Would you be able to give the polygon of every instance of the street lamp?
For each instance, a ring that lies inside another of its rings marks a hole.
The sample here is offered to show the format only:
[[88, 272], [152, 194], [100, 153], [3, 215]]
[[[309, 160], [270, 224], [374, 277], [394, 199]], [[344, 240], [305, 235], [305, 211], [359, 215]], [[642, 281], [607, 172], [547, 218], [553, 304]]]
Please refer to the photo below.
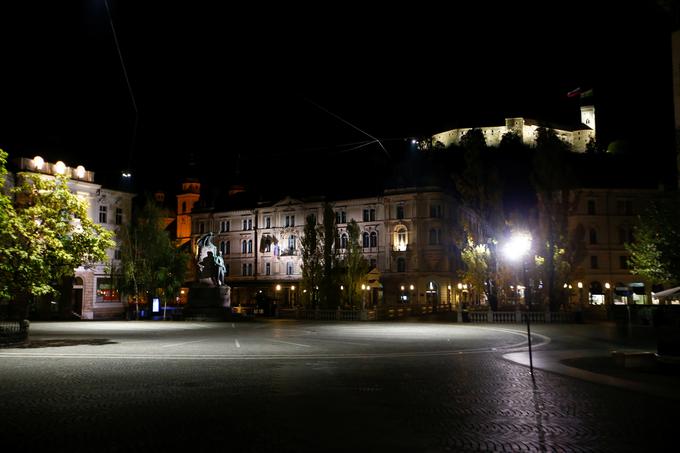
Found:
[[583, 310], [583, 284], [580, 280], [577, 284], [579, 291], [579, 305], [581, 310]]
[[606, 306], [610, 305], [610, 300], [611, 286], [609, 282], [606, 282], [605, 285], [606, 292], [605, 297], [605, 304]]
[[511, 261], [520, 261], [522, 264], [522, 277], [524, 288], [524, 296], [527, 309], [526, 317], [527, 329], [528, 347], [530, 363], [530, 373], [533, 379], [533, 369], [532, 348], [530, 328], [530, 288], [527, 279], [526, 258], [531, 248], [531, 243], [532, 239], [529, 233], [515, 233], [508, 241], [503, 248], [504, 255]]

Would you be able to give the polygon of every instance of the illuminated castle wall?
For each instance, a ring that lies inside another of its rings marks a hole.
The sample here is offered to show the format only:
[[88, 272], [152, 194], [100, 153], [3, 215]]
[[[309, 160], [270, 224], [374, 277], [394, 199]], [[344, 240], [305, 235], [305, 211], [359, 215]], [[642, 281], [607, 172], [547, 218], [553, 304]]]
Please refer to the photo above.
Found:
[[[582, 153], [586, 151], [586, 146], [591, 139], [595, 139], [595, 106], [590, 105], [581, 107], [581, 124], [574, 126], [548, 126], [555, 131], [559, 138], [570, 145], [573, 151]], [[478, 127], [483, 133], [488, 146], [498, 146], [504, 134], [512, 132], [518, 135], [526, 145], [534, 146], [536, 130], [545, 123], [543, 122], [519, 117], [517, 118], [505, 118], [505, 125]], [[457, 128], [433, 135], [433, 140], [441, 142], [446, 147], [453, 145], [459, 145], [462, 137], [473, 128]]]

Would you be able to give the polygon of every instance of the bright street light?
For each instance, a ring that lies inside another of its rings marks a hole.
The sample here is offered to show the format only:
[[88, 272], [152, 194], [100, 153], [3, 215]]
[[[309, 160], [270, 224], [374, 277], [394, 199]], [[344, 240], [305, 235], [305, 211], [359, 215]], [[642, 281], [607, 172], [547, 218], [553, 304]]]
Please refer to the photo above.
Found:
[[526, 317], [528, 345], [530, 368], [530, 373], [533, 380], [533, 369], [532, 348], [530, 328], [530, 302], [528, 296], [529, 286], [526, 273], [526, 256], [530, 253], [532, 240], [530, 233], [514, 233], [502, 249], [504, 254], [510, 261], [521, 262], [522, 270], [522, 277], [524, 288], [524, 293], [525, 303], [527, 307]]

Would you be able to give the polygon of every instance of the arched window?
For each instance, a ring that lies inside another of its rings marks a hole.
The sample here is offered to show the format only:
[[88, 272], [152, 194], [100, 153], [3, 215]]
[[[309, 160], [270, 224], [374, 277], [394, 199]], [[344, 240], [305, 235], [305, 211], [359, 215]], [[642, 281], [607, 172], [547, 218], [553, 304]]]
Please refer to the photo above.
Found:
[[344, 233], [341, 235], [340, 242], [340, 248], [343, 249], [347, 249], [348, 243], [348, 235]]
[[370, 247], [374, 248], [377, 247], [377, 233], [378, 232], [374, 231], [370, 233]]
[[408, 232], [405, 226], [401, 225], [396, 228], [394, 234], [394, 250], [399, 251], [406, 251], [408, 243]]
[[223, 256], [225, 254], [226, 250], [226, 242], [224, 241], [220, 241], [220, 252]]
[[82, 286], [83, 284], [83, 279], [80, 277], [75, 277], [73, 284], [75, 286]]
[[597, 244], [597, 231], [593, 228], [592, 227], [589, 231], [589, 243], [592, 244]]
[[370, 244], [369, 234], [368, 232], [364, 232], [362, 235], [363, 243], [363, 248], [369, 248]]
[[242, 253], [245, 254], [247, 253], [247, 242], [248, 241], [244, 240], [242, 242]]
[[406, 272], [406, 260], [403, 258], [401, 257], [397, 259], [397, 272]]
[[253, 251], [253, 242], [252, 240], [248, 240], [247, 249], [248, 249], [248, 253], [252, 253]]

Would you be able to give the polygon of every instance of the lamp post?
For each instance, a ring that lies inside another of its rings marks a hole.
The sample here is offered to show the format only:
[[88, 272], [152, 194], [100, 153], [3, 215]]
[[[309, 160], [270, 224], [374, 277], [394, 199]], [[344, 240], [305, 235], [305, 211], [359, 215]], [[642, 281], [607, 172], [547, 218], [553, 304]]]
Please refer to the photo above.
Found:
[[524, 288], [524, 296], [527, 309], [526, 317], [528, 345], [530, 368], [530, 373], [533, 379], [533, 369], [532, 348], [530, 328], [530, 292], [529, 283], [527, 280], [526, 257], [531, 248], [531, 237], [529, 233], [516, 233], [508, 240], [503, 249], [505, 255], [509, 260], [521, 262], [522, 268], [522, 277]]
[[410, 297], [409, 304], [413, 304], [413, 295], [415, 287], [412, 283], [409, 287], [410, 293]]
[[583, 298], [583, 284], [580, 280], [577, 284], [579, 291], [579, 307], [582, 312], [584, 307]]

